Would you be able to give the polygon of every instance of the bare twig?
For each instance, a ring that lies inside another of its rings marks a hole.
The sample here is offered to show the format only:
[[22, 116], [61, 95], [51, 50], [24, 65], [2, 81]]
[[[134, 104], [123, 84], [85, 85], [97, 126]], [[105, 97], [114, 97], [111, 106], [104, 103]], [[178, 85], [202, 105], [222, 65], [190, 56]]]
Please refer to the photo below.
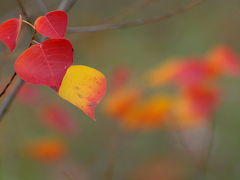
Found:
[[207, 128], [207, 132], [208, 133], [204, 132], [204, 135], [207, 135], [208, 139], [206, 144], [204, 144], [204, 149], [200, 152], [201, 154], [201, 159], [195, 157], [194, 152], [190, 146], [191, 144], [189, 143], [187, 138], [185, 138], [184, 134], [184, 130], [180, 127], [178, 123], [175, 124], [176, 130], [176, 134], [178, 138], [179, 143], [180, 143], [188, 156], [194, 164], [196, 167], [196, 173], [193, 174], [194, 178], [194, 179], [199, 180], [207, 179], [206, 178], [208, 168], [208, 164], [212, 150], [214, 141], [214, 127], [215, 123], [214, 118], [209, 124], [205, 124], [205, 131]]
[[182, 7], [169, 12], [163, 15], [150, 17], [150, 18], [141, 19], [137, 19], [135, 20], [122, 23], [114, 24], [104, 24], [95, 26], [91, 26], [73, 27], [68, 28], [68, 33], [87, 32], [91, 32], [109, 30], [124, 28], [127, 28], [139, 26], [147, 24], [157, 23], [161, 21], [162, 20], [169, 18], [193, 8], [194, 7], [199, 5], [205, 1], [206, 0], [197, 0], [195, 1], [190, 3]]
[[11, 84], [16, 76], [16, 71], [12, 76], [10, 80], [4, 88], [2, 92], [0, 93], [0, 97], [2, 97], [6, 92], [8, 88]]
[[2, 119], [2, 118], [5, 114], [7, 112], [8, 108], [17, 94], [20, 89], [24, 83], [25, 82], [21, 79], [18, 79], [13, 89], [6, 98], [1, 106], [0, 111], [0, 119]]
[[26, 18], [28, 17], [27, 11], [25, 9], [21, 1], [22, 0], [17, 0], [18, 5], [21, 11], [22, 15]]

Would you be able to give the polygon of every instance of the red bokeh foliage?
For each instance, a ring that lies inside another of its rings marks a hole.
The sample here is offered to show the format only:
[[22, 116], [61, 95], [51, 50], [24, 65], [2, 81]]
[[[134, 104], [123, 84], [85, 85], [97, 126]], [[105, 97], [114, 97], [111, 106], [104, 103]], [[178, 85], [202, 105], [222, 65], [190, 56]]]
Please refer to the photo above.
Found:
[[17, 99], [27, 105], [30, 105], [31, 106], [40, 102], [41, 100], [42, 102], [42, 95], [38, 88], [29, 83], [25, 83], [23, 87], [20, 90], [17, 96]]
[[52, 129], [55, 129], [59, 131], [68, 135], [75, 135], [77, 132], [77, 126], [71, 113], [67, 109], [62, 106], [55, 104], [48, 104], [43, 107], [41, 111], [41, 117], [42, 121], [44, 124]]
[[[240, 69], [239, 58], [232, 49], [226, 46], [217, 46], [206, 55], [198, 57], [189, 57], [177, 59], [164, 64], [147, 72], [144, 77], [144, 81], [147, 82], [146, 87], [138, 88], [128, 88], [129, 84], [123, 83], [117, 90], [109, 92], [109, 97], [106, 98], [105, 107], [105, 113], [115, 119], [119, 119], [124, 126], [139, 129], [152, 129], [155, 127], [160, 127], [164, 124], [166, 124], [170, 127], [192, 127], [198, 125], [203, 125], [210, 122], [214, 115], [222, 99], [219, 87], [218, 86], [218, 80], [224, 75], [239, 75]], [[171, 93], [161, 92], [160, 88], [172, 88]], [[152, 91], [158, 95], [149, 96], [148, 91]]]

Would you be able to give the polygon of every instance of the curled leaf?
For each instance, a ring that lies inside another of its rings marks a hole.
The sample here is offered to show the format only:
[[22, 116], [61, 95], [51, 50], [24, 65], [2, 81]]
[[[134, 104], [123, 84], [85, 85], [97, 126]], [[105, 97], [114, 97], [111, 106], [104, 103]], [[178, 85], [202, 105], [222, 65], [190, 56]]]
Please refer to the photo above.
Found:
[[80, 65], [76, 65], [69, 67], [62, 81], [62, 83], [59, 89], [59, 96], [80, 108], [86, 114], [93, 119], [95, 119], [94, 114], [95, 109], [97, 104], [99, 104], [100, 101], [105, 94], [106, 88], [106, 80], [103, 74], [95, 69], [86, 66]]
[[12, 52], [15, 49], [18, 38], [21, 29], [22, 19], [22, 18], [21, 15], [19, 19], [15, 18], [9, 20], [4, 22], [0, 25], [0, 39]]

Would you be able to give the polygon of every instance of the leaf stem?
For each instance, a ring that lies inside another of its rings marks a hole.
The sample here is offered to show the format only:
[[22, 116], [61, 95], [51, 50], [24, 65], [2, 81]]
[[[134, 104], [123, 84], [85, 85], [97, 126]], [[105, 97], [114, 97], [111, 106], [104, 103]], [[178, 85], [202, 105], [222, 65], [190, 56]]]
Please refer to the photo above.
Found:
[[35, 30], [35, 29], [34, 25], [29, 22], [25, 20], [23, 20], [21, 21], [28, 25], [33, 29]]
[[39, 44], [40, 44], [38, 41], [34, 40], [32, 40], [32, 43]]

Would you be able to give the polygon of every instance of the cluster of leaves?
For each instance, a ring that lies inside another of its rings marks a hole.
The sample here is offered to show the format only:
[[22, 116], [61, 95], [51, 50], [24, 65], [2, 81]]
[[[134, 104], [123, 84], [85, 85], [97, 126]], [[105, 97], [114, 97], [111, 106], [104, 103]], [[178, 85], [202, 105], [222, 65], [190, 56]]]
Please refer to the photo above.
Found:
[[[144, 87], [134, 86], [130, 86], [126, 83], [127, 81], [128, 71], [123, 69], [114, 73], [112, 80], [112, 85], [119, 81], [120, 87], [116, 89], [113, 88], [111, 93], [106, 100], [105, 105], [105, 110], [106, 114], [115, 119], [120, 119], [124, 126], [124, 127], [136, 129], [146, 129], [160, 127], [164, 125], [182, 127], [191, 127], [202, 124], [208, 123], [212, 117], [220, 101], [220, 94], [218, 84], [218, 79], [223, 75], [240, 75], [240, 68], [239, 59], [231, 48], [224, 46], [218, 46], [211, 51], [206, 55], [198, 57], [186, 57], [168, 61], [166, 64], [162, 64], [158, 67], [151, 70], [145, 73], [141, 84], [145, 83]], [[165, 93], [164, 90], [168, 91], [173, 88], [170, 92]], [[157, 92], [156, 95], [148, 92]]]
[[22, 53], [17, 59], [14, 66], [17, 75], [27, 82], [34, 84], [47, 86], [55, 90], [59, 95], [59, 96], [77, 106], [91, 118], [95, 119], [94, 114], [95, 108], [105, 94], [106, 88], [106, 81], [103, 74], [95, 69], [81, 65], [73, 65], [73, 48], [71, 42], [65, 38], [68, 22], [68, 15], [63, 11], [53, 11], [36, 19], [34, 26], [21, 18], [23, 17], [11, 19], [1, 24], [0, 29], [0, 41], [1, 39], [12, 52], [16, 46], [16, 45], [21, 28], [22, 22], [29, 24], [41, 35], [52, 38], [31, 46]]

